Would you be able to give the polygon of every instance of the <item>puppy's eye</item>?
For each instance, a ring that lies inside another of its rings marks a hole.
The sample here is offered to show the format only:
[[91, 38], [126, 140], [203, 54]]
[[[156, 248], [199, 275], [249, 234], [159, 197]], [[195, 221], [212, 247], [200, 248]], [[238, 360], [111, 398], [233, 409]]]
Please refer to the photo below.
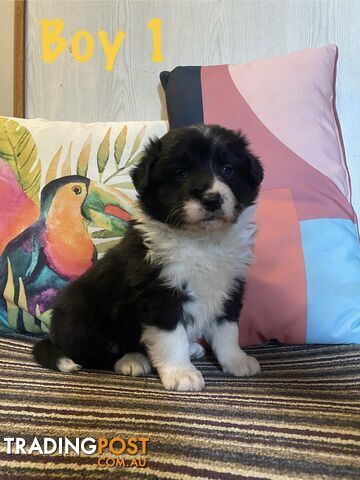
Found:
[[188, 175], [188, 172], [184, 169], [177, 169], [175, 173], [177, 178], [182, 179], [186, 179]]
[[79, 186], [74, 186], [72, 189], [73, 192], [77, 195], [81, 194], [82, 192], [82, 188]]
[[233, 173], [233, 169], [230, 165], [226, 165], [222, 167], [222, 171], [224, 175], [231, 175]]

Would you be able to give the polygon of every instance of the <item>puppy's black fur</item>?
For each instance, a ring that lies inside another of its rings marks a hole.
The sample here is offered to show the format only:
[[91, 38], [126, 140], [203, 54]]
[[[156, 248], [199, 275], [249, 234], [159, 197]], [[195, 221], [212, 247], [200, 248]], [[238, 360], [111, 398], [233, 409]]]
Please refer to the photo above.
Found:
[[[37, 343], [34, 348], [34, 355], [37, 362], [46, 367], [56, 368], [58, 359], [64, 356], [85, 367], [91, 368], [112, 369], [116, 360], [129, 352], [146, 352], [140, 341], [143, 325], [152, 325], [167, 331], [174, 329], [183, 318], [183, 305], [194, 300], [181, 289], [170, 288], [159, 279], [162, 266], [151, 264], [146, 258], [148, 248], [142, 234], [135, 226], [140, 220], [132, 220], [122, 241], [84, 274], [63, 289], [54, 303], [51, 328], [49, 339]], [[215, 176], [228, 186], [236, 199], [236, 213], [232, 221], [236, 222], [238, 215], [255, 201], [264, 173], [259, 161], [248, 149], [246, 139], [238, 133], [217, 126], [205, 127], [195, 127], [172, 130], [163, 137], [150, 142], [141, 161], [133, 170], [132, 177], [138, 196], [140, 210], [149, 217], [185, 233], [188, 227], [186, 217], [181, 207], [189, 198], [205, 202], [204, 193], [211, 187]], [[232, 300], [228, 300], [224, 309], [233, 320], [237, 319], [242, 302], [244, 284], [240, 281]], [[212, 214], [214, 208], [212, 203], [208, 210]]]

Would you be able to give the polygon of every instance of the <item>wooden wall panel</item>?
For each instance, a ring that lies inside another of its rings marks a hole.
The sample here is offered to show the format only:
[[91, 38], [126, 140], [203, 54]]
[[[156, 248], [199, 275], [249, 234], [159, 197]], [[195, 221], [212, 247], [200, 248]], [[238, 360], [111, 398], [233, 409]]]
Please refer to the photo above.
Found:
[[0, 0], [0, 16], [2, 28], [0, 30], [0, 115], [13, 115], [13, 35], [14, 11], [13, 0]]
[[23, 118], [25, 114], [25, 96], [24, 98], [25, 90], [25, 0], [14, 0], [14, 28], [13, 67], [13, 115], [20, 118]]
[[[26, 84], [26, 116], [87, 121], [110, 120], [145, 120], [166, 118], [158, 76], [161, 70], [170, 69], [180, 64], [204, 64], [239, 63], [282, 54], [300, 49], [334, 43], [339, 46], [340, 54], [338, 68], [337, 101], [339, 116], [342, 124], [347, 156], [352, 176], [354, 201], [360, 213], [360, 71], [360, 0], [182, 0], [159, 0], [73, 1], [28, 0], [26, 48], [27, 63]], [[125, 30], [126, 36], [113, 71], [109, 72], [104, 69], [105, 57], [96, 39], [94, 57], [88, 63], [79, 63], [72, 58], [68, 49], [50, 66], [41, 61], [40, 18], [62, 18], [65, 23], [63, 35], [69, 40], [76, 30], [86, 29], [96, 37], [97, 30], [106, 30], [112, 40], [117, 30]], [[145, 26], [152, 17], [160, 17], [163, 21], [163, 44], [164, 62], [151, 63], [151, 33]]]

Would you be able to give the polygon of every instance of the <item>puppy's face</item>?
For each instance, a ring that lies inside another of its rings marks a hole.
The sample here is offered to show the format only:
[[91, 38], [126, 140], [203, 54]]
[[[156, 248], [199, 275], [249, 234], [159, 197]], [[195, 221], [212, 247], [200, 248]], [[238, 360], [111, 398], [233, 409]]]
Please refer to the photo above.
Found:
[[255, 201], [263, 175], [263, 169], [258, 159], [248, 151], [246, 140], [240, 134], [215, 125], [210, 126], [200, 126], [171, 130], [165, 136], [150, 143], [142, 159], [132, 172], [132, 179], [139, 195], [140, 206], [146, 214], [175, 228], [194, 231], [209, 231], [221, 229], [237, 220], [238, 215]]

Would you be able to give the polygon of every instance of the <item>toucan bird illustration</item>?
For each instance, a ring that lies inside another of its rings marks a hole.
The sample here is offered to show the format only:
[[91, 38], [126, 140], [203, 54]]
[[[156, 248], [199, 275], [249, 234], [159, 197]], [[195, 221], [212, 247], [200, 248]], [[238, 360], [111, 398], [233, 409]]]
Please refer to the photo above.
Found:
[[28, 311], [34, 316], [51, 308], [51, 302], [61, 288], [88, 269], [97, 258], [96, 250], [88, 229], [90, 224], [112, 232], [116, 237], [122, 233], [133, 211], [133, 202], [128, 196], [110, 187], [106, 187], [78, 174], [55, 179], [44, 187], [41, 194], [39, 219], [8, 243], [0, 258], [0, 298], [4, 291], [10, 275], [13, 282], [14, 300], [15, 305], [20, 295], [25, 293]]

